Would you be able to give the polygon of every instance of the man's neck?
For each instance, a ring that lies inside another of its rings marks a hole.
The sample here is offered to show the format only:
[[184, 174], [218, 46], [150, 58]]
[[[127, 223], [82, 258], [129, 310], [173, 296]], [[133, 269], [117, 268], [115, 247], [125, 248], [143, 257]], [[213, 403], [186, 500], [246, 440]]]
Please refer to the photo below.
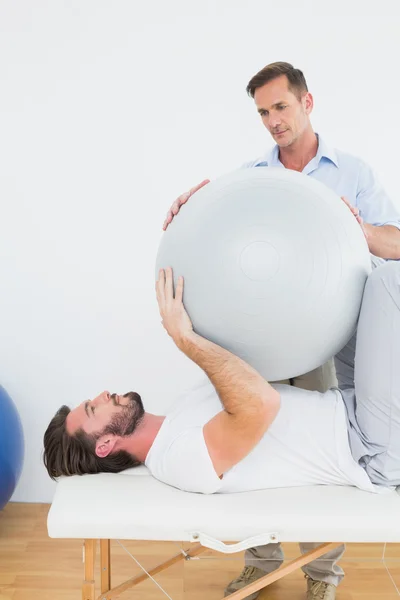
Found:
[[118, 445], [118, 450], [124, 450], [133, 455], [140, 462], [144, 463], [152, 445], [165, 419], [165, 416], [160, 416], [149, 413], [145, 413], [142, 421], [135, 431], [131, 436], [121, 439]]
[[288, 169], [302, 172], [306, 165], [316, 156], [318, 149], [318, 139], [311, 127], [289, 146], [279, 149], [279, 157], [282, 164]]

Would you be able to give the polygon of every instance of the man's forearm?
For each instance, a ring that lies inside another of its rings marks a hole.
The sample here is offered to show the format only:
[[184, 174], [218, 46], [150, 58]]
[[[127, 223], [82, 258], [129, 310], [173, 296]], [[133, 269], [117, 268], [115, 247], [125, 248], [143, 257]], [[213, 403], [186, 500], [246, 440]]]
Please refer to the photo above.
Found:
[[193, 332], [193, 333], [176, 343], [179, 348], [192, 360], [205, 371], [215, 388], [225, 409], [229, 414], [234, 415], [246, 413], [253, 414], [259, 411], [263, 412], [270, 399], [275, 401], [278, 393], [257, 371], [237, 356]]
[[364, 227], [370, 252], [376, 256], [386, 259], [400, 259], [400, 230], [393, 225], [376, 226], [364, 223]]

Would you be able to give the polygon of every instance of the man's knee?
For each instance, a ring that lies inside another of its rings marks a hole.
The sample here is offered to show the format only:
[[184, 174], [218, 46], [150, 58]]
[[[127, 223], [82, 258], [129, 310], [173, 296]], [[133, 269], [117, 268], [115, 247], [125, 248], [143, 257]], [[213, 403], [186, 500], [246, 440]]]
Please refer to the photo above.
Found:
[[365, 291], [373, 290], [378, 292], [380, 291], [386, 294], [389, 293], [397, 304], [399, 304], [400, 290], [400, 261], [387, 261], [387, 262], [374, 269], [369, 276], [366, 285]]

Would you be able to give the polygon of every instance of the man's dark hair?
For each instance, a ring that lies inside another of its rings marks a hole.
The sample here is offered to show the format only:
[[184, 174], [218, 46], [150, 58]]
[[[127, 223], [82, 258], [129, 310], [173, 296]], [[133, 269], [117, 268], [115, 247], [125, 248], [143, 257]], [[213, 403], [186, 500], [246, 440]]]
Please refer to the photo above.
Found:
[[287, 77], [289, 90], [295, 94], [299, 100], [303, 94], [308, 91], [307, 83], [303, 74], [300, 70], [293, 67], [290, 63], [282, 62], [276, 62], [268, 65], [254, 75], [247, 85], [246, 90], [249, 96], [253, 98], [256, 90], [269, 82], [283, 75]]
[[49, 475], [52, 479], [62, 476], [93, 474], [102, 472], [117, 473], [125, 469], [142, 464], [130, 454], [122, 449], [103, 458], [97, 456], [95, 450], [97, 437], [86, 434], [83, 430], [79, 430], [73, 435], [68, 434], [66, 427], [66, 420], [71, 408], [64, 405], [57, 412], [51, 421], [44, 435], [44, 451], [43, 460]]

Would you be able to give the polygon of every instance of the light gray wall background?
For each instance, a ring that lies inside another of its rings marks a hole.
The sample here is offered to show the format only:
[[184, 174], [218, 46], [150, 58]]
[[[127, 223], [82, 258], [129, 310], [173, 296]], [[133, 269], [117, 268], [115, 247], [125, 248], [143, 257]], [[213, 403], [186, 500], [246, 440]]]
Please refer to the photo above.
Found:
[[265, 152], [272, 143], [244, 89], [251, 76], [270, 61], [289, 60], [304, 71], [315, 100], [313, 124], [329, 143], [365, 158], [375, 169], [398, 205], [399, 87], [398, 65], [400, 20], [397, 0], [314, 1], [288, 0], [283, 3], [267, 0], [154, 0], [146, 2], [119, 0], [0, 0], [0, 381], [16, 401], [24, 425], [27, 449], [24, 470], [13, 500], [22, 501], [51, 501], [54, 487], [41, 464], [42, 435], [51, 416], [62, 403], [73, 405], [105, 389], [121, 393], [133, 389], [141, 393], [149, 410], [164, 411], [177, 395], [201, 375], [175, 348], [162, 329], [154, 295], [154, 265], [165, 211], [179, 194], [206, 177], [214, 178]]

